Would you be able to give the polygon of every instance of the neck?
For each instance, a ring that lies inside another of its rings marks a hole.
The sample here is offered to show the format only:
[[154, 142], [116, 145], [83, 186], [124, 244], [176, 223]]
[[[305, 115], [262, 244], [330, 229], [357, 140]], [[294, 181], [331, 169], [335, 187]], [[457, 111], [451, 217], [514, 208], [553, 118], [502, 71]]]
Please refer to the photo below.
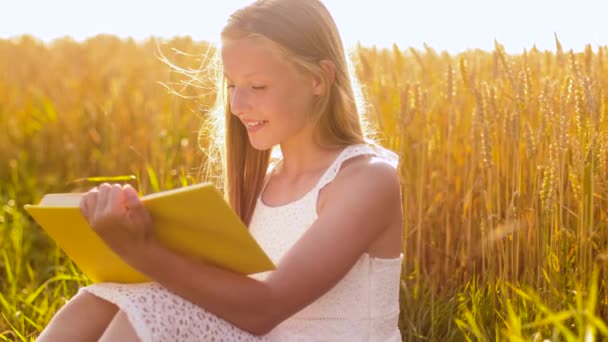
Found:
[[308, 144], [291, 144], [285, 143], [280, 145], [282, 154], [282, 161], [280, 169], [280, 173], [289, 178], [295, 178], [318, 171], [319, 169], [326, 168], [328, 164], [334, 159], [336, 155], [343, 147], [338, 146], [328, 147], [323, 147], [312, 142]]

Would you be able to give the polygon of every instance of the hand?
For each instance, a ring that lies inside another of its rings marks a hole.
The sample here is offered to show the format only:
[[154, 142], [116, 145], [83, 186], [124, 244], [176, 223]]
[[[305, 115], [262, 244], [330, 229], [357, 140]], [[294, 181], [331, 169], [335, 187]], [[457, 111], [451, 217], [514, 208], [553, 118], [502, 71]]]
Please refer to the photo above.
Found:
[[139, 199], [135, 190], [129, 185], [122, 186], [118, 184], [112, 185], [105, 183], [92, 189], [84, 195], [80, 202], [80, 211], [90, 226], [112, 250], [133, 266], [143, 256], [145, 251], [154, 240], [152, 220], [148, 212]]

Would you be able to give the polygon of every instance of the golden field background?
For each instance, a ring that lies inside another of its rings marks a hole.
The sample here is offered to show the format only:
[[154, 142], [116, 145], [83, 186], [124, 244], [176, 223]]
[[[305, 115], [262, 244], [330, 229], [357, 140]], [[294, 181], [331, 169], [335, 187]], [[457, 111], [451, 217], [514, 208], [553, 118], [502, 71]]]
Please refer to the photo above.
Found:
[[[439, 53], [427, 46], [423, 51], [358, 47], [351, 55], [369, 107], [369, 119], [377, 125], [380, 142], [399, 154], [405, 214], [404, 239], [405, 261], [403, 267], [400, 326], [405, 340], [528, 340], [577, 341], [586, 338], [608, 337], [608, 220], [608, 47], [588, 48], [582, 53], [563, 51], [557, 39], [555, 52], [532, 50], [509, 56], [498, 42], [494, 51], [471, 50], [457, 55]], [[110, 36], [98, 36], [79, 43], [66, 38], [46, 45], [29, 36], [0, 41], [0, 226], [0, 340], [32, 340], [67, 299], [88, 282], [21, 209], [24, 204], [37, 202], [44, 193], [88, 190], [96, 181], [87, 177], [136, 176], [129, 179], [143, 194], [199, 182], [198, 169], [207, 160], [199, 147], [209, 144], [198, 132], [215, 96], [208, 82], [196, 83], [159, 60], [159, 51], [177, 66], [202, 70], [196, 75], [204, 79], [210, 50], [208, 44], [178, 37], [159, 45], [154, 39], [139, 43]], [[171, 93], [166, 86], [178, 91], [183, 97]]]

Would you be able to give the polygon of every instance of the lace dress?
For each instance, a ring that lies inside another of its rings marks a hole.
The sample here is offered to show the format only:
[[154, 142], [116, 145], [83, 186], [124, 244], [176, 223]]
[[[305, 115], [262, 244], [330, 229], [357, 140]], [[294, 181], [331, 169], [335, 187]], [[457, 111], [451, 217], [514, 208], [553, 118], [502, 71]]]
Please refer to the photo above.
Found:
[[[392, 259], [382, 259], [373, 257], [366, 253], [362, 255], [348, 273], [330, 290], [314, 302], [284, 321], [264, 336], [255, 336], [178, 296], [156, 283], [130, 284], [100, 283], [80, 289], [98, 296], [119, 306], [126, 314], [142, 341], [362, 341], [401, 341], [398, 325], [399, 306], [398, 299], [402, 256]], [[325, 172], [313, 189], [299, 199], [284, 205], [275, 207], [266, 206], [259, 196], [249, 228], [251, 233], [273, 261], [278, 264], [281, 258], [317, 218], [316, 206], [319, 190], [333, 180], [345, 160], [360, 155], [377, 155], [395, 161], [396, 157], [392, 152], [365, 144], [347, 146]], [[259, 280], [265, 279], [269, 272], [250, 275]]]

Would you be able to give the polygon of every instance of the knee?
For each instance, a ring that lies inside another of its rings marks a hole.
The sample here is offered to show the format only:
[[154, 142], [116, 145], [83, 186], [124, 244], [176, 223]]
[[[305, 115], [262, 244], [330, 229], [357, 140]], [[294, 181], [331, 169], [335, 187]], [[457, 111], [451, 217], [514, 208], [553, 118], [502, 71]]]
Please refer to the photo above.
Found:
[[81, 291], [70, 299], [54, 316], [36, 341], [49, 341], [70, 340], [77, 341], [84, 337], [89, 340], [95, 340], [100, 336], [119, 309], [116, 305], [85, 291]]
[[113, 317], [118, 311], [118, 306], [114, 304], [85, 290], [81, 290], [67, 303], [73, 302], [77, 303], [76, 305], [88, 307], [89, 309], [93, 308], [95, 311], [102, 310], [111, 312]]

